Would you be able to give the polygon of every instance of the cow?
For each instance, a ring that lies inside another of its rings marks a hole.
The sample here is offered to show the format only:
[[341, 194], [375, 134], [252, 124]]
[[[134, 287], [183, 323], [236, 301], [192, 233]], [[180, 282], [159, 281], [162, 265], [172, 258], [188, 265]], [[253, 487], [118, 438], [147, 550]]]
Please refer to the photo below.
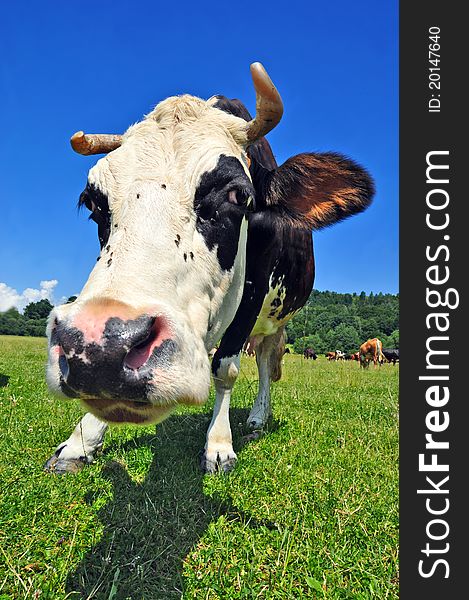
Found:
[[335, 359], [336, 361], [341, 360], [345, 360], [345, 354], [344, 352], [340, 350], [336, 350], [335, 353]]
[[315, 360], [317, 359], [317, 355], [312, 348], [306, 348], [304, 351], [303, 355], [305, 359], [311, 359]]
[[373, 361], [375, 368], [377, 365], [381, 366], [384, 358], [382, 352], [382, 342], [377, 338], [373, 338], [368, 340], [361, 345], [359, 350], [360, 366], [364, 368], [368, 367], [371, 360]]
[[392, 362], [393, 366], [399, 361], [399, 349], [383, 349], [382, 352], [386, 360], [390, 363]]
[[[201, 461], [203, 472], [230, 471], [236, 462], [229, 419], [230, 396], [240, 369], [240, 355], [246, 339], [255, 344], [260, 388], [247, 420], [249, 428], [260, 431], [270, 418], [270, 382], [280, 379], [286, 324], [308, 299], [314, 282], [312, 231], [329, 226], [369, 207], [375, 188], [368, 171], [339, 153], [305, 153], [293, 156], [278, 166], [265, 135], [279, 123], [284, 108], [280, 96], [260, 62], [250, 67], [256, 94], [256, 113], [253, 119], [241, 101], [216, 95], [206, 100], [187, 95], [167, 98], [123, 135], [76, 133], [70, 141], [74, 150], [82, 154], [104, 154], [90, 170], [79, 203], [96, 223], [101, 252], [80, 294], [73, 303], [53, 308], [48, 321], [48, 362], [46, 376], [49, 389], [62, 397], [79, 399], [87, 411], [68, 439], [60, 444], [44, 468], [57, 472], [75, 471], [93, 460], [102, 443], [109, 423], [149, 424], [162, 421], [179, 405], [203, 405], [209, 393], [211, 370], [215, 389], [215, 404]], [[217, 345], [210, 368], [208, 351]]]
[[336, 352], [334, 351], [330, 351], [325, 354], [327, 360], [332, 361], [332, 360], [336, 360]]

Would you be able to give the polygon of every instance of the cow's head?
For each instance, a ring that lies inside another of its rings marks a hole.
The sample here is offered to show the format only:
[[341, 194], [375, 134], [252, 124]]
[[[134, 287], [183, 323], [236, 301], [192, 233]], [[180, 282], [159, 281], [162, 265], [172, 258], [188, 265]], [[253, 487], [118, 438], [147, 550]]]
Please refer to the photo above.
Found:
[[90, 211], [90, 218], [97, 223], [101, 253], [77, 301], [54, 309], [48, 323], [49, 357], [47, 376], [49, 387], [59, 394], [81, 399], [89, 410], [105, 421], [143, 423], [162, 419], [179, 403], [194, 404], [204, 402], [209, 391], [210, 371], [207, 351], [214, 346], [234, 317], [243, 292], [248, 221], [250, 212], [274, 210], [285, 214], [285, 222], [294, 227], [322, 227], [363, 209], [371, 199], [372, 185], [363, 169], [337, 155], [298, 155], [275, 170], [255, 159], [266, 142], [262, 137], [279, 122], [283, 109], [280, 97], [262, 66], [256, 62], [251, 68], [257, 98], [255, 119], [246, 120], [216, 96], [206, 101], [190, 96], [171, 97], [159, 104], [143, 121], [131, 126], [123, 136], [86, 136], [81, 132], [72, 138], [72, 147], [82, 154], [108, 153], [89, 171], [88, 181], [78, 203]]

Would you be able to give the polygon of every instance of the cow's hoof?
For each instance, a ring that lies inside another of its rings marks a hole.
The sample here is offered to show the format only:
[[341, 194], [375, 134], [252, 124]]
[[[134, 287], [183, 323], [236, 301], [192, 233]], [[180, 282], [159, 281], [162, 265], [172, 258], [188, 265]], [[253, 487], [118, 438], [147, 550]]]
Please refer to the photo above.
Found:
[[264, 427], [265, 423], [261, 420], [259, 419], [252, 418], [247, 420], [247, 424], [248, 428], [254, 432], [255, 431], [261, 431]]
[[255, 416], [250, 415], [246, 422], [247, 427], [253, 432], [263, 432], [267, 425], [271, 419], [271, 414], [265, 418], [260, 417], [259, 415]]
[[236, 455], [233, 451], [220, 453], [220, 452], [213, 453], [204, 451], [201, 457], [200, 466], [203, 472], [207, 474], [213, 474], [221, 472], [226, 473], [230, 472], [234, 468], [237, 459]]
[[85, 456], [76, 458], [61, 456], [62, 447], [54, 453], [54, 455], [44, 464], [44, 471], [60, 475], [67, 473], [72, 473], [74, 474], [80, 471], [88, 462]]
[[254, 406], [246, 421], [247, 426], [252, 432], [259, 431], [263, 431], [269, 421], [272, 417], [272, 413], [259, 410], [257, 410]]

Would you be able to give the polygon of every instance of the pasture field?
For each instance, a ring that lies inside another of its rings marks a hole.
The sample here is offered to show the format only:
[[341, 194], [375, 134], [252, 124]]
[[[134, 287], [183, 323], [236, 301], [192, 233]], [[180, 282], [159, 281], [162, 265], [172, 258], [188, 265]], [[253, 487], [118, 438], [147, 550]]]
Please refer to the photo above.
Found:
[[231, 418], [238, 464], [230, 475], [203, 476], [197, 466], [213, 402], [213, 394], [204, 408], [181, 408], [164, 423], [147, 427], [125, 426], [111, 429], [97, 461], [76, 475], [59, 476], [43, 473], [43, 464], [83, 414], [78, 402], [52, 398], [45, 387], [46, 339], [0, 336], [1, 497], [0, 502], [0, 600], [21, 598], [58, 599], [152, 600], [193, 599], [398, 599], [398, 366], [387, 365], [362, 371], [356, 362], [307, 361], [298, 355], [285, 355], [283, 379], [272, 386], [274, 418], [267, 433], [254, 439], [243, 426], [256, 392], [255, 359], [243, 357], [241, 375], [234, 390]]

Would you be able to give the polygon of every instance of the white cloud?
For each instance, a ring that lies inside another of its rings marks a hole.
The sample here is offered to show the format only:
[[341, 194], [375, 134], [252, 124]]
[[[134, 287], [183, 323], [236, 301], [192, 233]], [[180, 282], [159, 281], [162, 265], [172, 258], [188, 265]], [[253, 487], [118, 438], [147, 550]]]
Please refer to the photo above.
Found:
[[58, 281], [54, 279], [41, 281], [39, 289], [31, 288], [26, 288], [21, 294], [13, 288], [9, 287], [6, 283], [0, 282], [0, 312], [5, 311], [15, 306], [21, 313], [28, 303], [39, 301], [43, 299], [47, 299], [53, 304], [55, 304], [54, 295], [54, 290], [58, 283]]

